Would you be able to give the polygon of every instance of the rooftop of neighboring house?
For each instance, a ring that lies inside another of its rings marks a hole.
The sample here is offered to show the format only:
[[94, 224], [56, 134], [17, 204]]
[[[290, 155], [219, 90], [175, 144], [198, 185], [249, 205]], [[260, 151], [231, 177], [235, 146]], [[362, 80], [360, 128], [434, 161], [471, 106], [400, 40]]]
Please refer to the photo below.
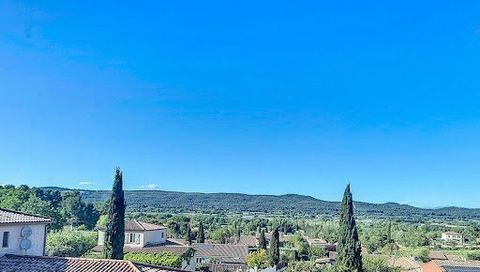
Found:
[[[138, 231], [136, 232], [148, 231], [163, 230], [167, 228], [164, 226], [149, 223], [141, 221], [135, 220], [125, 220], [125, 231]], [[104, 230], [104, 227], [101, 227], [100, 230]]]
[[448, 259], [446, 255], [442, 252], [438, 251], [430, 251], [428, 254], [428, 258], [431, 260], [446, 260]]
[[327, 243], [324, 239], [316, 238], [304, 237], [304, 238], [308, 243], [313, 244], [327, 244]]
[[195, 243], [191, 245], [195, 252], [195, 256], [199, 256], [211, 258], [220, 258], [226, 262], [241, 262], [241, 263], [245, 262], [246, 257], [248, 254], [248, 247], [243, 245], [216, 244]]
[[435, 271], [444, 272], [480, 272], [480, 261], [451, 261], [447, 260], [443, 261], [439, 260], [434, 260], [428, 263], [427, 263], [422, 266], [423, 271], [432, 272], [437, 272]]
[[50, 272], [156, 272], [179, 271], [185, 271], [179, 269], [143, 264], [122, 260], [93, 259], [79, 258], [55, 257], [26, 256], [20, 255], [7, 254], [0, 258], [0, 271], [11, 272], [29, 272], [33, 271]]
[[47, 224], [52, 222], [52, 219], [45, 217], [14, 211], [0, 208], [0, 224], [8, 224], [29, 223], [43, 223]]
[[462, 234], [457, 232], [447, 231], [448, 232], [444, 232], [443, 234], [448, 235], [462, 235]]
[[125, 223], [125, 231], [148, 231], [161, 230], [166, 229], [166, 227], [159, 225], [153, 224], [135, 220], [126, 220]]
[[421, 268], [421, 264], [411, 258], [407, 257], [398, 257], [392, 256], [387, 258], [387, 264], [391, 267], [401, 268], [399, 269], [402, 271], [415, 271]]
[[229, 239], [229, 243], [237, 245], [245, 245], [249, 247], [256, 247], [258, 242], [257, 243], [258, 239], [257, 236], [253, 235], [241, 235], [239, 239], [236, 237], [231, 237], [233, 238]]

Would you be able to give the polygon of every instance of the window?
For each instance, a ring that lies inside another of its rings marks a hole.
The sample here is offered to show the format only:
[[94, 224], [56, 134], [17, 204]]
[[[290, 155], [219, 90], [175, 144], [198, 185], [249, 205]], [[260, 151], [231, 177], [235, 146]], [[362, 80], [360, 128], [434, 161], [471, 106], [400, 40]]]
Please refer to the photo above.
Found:
[[9, 245], [9, 232], [4, 232], [3, 235], [3, 241], [2, 246], [3, 248], [7, 248]]
[[164, 238], [164, 232], [161, 232], [161, 238]]
[[130, 244], [140, 244], [140, 233], [126, 233], [125, 236], [125, 243]]

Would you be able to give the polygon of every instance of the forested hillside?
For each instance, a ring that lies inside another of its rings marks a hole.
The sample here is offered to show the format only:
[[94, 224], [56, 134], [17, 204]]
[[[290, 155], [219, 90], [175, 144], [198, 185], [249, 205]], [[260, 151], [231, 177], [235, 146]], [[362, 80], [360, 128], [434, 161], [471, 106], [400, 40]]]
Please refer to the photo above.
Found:
[[[340, 202], [323, 201], [307, 196], [290, 194], [278, 196], [268, 195], [251, 195], [235, 193], [193, 193], [153, 190], [130, 190], [125, 192], [128, 210], [134, 212], [195, 212], [218, 213], [260, 213], [305, 216], [337, 216]], [[363, 217], [388, 218], [400, 218], [407, 220], [441, 219], [446, 220], [480, 219], [480, 209], [472, 209], [453, 207], [434, 209], [424, 209], [395, 203], [375, 204], [356, 201], [355, 206], [357, 215]], [[88, 202], [94, 202], [105, 201], [109, 195], [109, 191], [86, 191], [81, 192], [83, 199]]]

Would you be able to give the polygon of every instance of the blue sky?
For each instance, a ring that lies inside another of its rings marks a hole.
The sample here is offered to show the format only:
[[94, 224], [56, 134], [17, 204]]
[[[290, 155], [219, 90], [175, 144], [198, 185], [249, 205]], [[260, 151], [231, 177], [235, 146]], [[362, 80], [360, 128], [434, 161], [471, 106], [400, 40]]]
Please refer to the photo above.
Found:
[[428, 207], [452, 205], [480, 208], [480, 12], [480, 2], [474, 1], [217, 1], [155, 1], [134, 4], [115, 1], [85, 1], [70, 3], [66, 1], [0, 1], [0, 183], [27, 184], [34, 186], [51, 185], [95, 189], [110, 189], [115, 166], [122, 166], [126, 189], [153, 188], [168, 190], [273, 194], [298, 193], [328, 200], [339, 200], [346, 183], [350, 181], [356, 200], [376, 202], [392, 201]]

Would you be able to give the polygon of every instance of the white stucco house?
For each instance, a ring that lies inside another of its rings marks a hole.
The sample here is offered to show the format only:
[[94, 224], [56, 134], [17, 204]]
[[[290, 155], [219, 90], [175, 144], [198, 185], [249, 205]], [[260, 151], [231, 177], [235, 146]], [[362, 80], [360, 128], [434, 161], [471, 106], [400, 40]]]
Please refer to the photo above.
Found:
[[[195, 271], [195, 263], [191, 247], [174, 239], [167, 239], [166, 227], [162, 226], [135, 220], [125, 220], [125, 236], [124, 253], [159, 253], [168, 252], [182, 257], [181, 269], [184, 271]], [[104, 238], [105, 234], [104, 229], [98, 229], [98, 239], [97, 246], [92, 250], [95, 252], [103, 252]]]
[[6, 254], [13, 254], [35, 256], [43, 256], [45, 252], [46, 237], [47, 231], [47, 225], [51, 223], [52, 219], [4, 209], [0, 209], [0, 257]]
[[464, 238], [463, 234], [455, 232], [443, 232], [441, 236], [442, 241], [447, 244], [453, 244], [458, 245], [460, 246], [464, 244]]
[[[162, 226], [139, 221], [135, 220], [125, 220], [125, 247], [145, 247], [155, 245], [165, 244], [167, 239], [166, 234], [166, 227]], [[98, 232], [98, 245], [103, 247], [104, 239], [104, 229], [100, 229]]]

